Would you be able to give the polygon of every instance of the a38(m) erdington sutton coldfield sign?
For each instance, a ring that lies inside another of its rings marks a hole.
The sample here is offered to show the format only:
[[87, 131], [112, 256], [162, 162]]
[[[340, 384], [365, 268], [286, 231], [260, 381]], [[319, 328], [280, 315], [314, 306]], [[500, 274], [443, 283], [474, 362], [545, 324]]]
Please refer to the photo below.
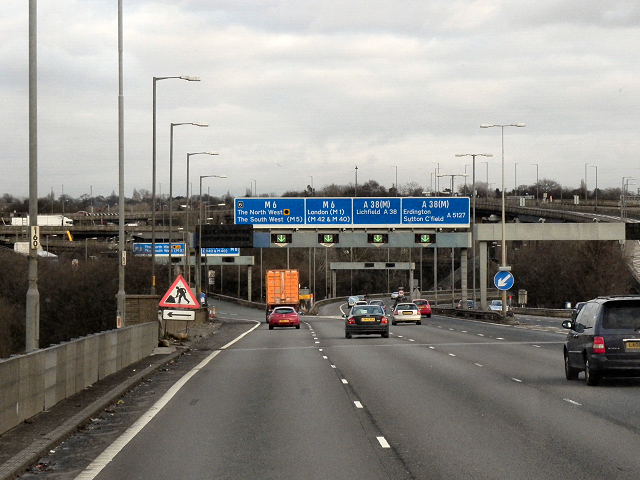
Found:
[[307, 198], [241, 198], [235, 199], [235, 225], [253, 225], [258, 228], [292, 227], [296, 228], [349, 227], [367, 228], [384, 227], [427, 227], [450, 228], [468, 228], [470, 223], [470, 203], [468, 197], [395, 197], [389, 198], [381, 197], [325, 198], [321, 197]]

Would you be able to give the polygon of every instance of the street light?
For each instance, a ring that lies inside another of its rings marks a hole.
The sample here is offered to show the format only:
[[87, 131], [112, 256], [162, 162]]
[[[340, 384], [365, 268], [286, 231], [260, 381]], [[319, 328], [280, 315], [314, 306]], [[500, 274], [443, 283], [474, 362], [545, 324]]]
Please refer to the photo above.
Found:
[[587, 168], [589, 164], [587, 163], [585, 163], [585, 177], [584, 181], [585, 185], [585, 203], [588, 199], [588, 195], [587, 178]]
[[396, 198], [398, 195], [398, 166], [393, 165], [392, 168], [395, 168], [395, 185], [394, 183], [395, 194]]
[[489, 181], [488, 183], [489, 177], [489, 170], [488, 168], [489, 162], [483, 161], [484, 162], [479, 162], [486, 165], [486, 179], [487, 191], [486, 195], [487, 201], [489, 198]]
[[357, 174], [358, 168], [356, 164], [355, 169], [355, 184], [354, 197], [357, 197], [357, 193], [358, 179]]
[[591, 165], [591, 168], [595, 168], [595, 209], [597, 212], [598, 200], [598, 170], [597, 166], [593, 165]]
[[186, 198], [185, 230], [187, 237], [187, 241], [185, 241], [185, 262], [187, 273], [187, 284], [190, 285], [190, 275], [191, 271], [190, 266], [190, 251], [188, 243], [189, 233], [189, 178], [190, 180], [189, 174], [190, 156], [195, 155], [218, 155], [218, 152], [196, 152], [194, 153], [187, 153], [186, 160], [186, 175], [187, 179]]
[[451, 185], [450, 196], [454, 197], [454, 177], [460, 176], [461, 177], [466, 177], [469, 175], [465, 174], [441, 174], [437, 176], [440, 177], [451, 177]]
[[152, 172], [152, 248], [151, 252], [152, 272], [152, 283], [150, 291], [151, 295], [155, 295], [155, 243], [156, 238], [155, 233], [155, 213], [156, 207], [155, 203], [156, 199], [156, 135], [156, 81], [175, 78], [190, 81], [200, 81], [200, 78], [196, 76], [171, 76], [169, 77], [153, 77], [153, 127]]
[[533, 163], [529, 165], [536, 166], [536, 204], [538, 203], [539, 189], [539, 174], [538, 176], [539, 170], [539, 166], [537, 163]]
[[[472, 259], [473, 267], [472, 265], [473, 273], [473, 297], [474, 307], [475, 309], [476, 295], [476, 258], [475, 243], [476, 234], [475, 230], [476, 204], [475, 172], [475, 160], [477, 156], [492, 157], [492, 154], [481, 153], [479, 154], [458, 154], [454, 155], [457, 157], [472, 156], [472, 213], [471, 223], [472, 235]], [[488, 169], [488, 162], [483, 162], [487, 164], [487, 171]]]
[[[172, 194], [173, 172], [173, 130], [175, 126], [182, 125], [192, 125], [202, 127], [208, 127], [208, 123], [188, 122], [181, 123], [170, 123], [170, 164], [169, 187], [169, 250], [168, 254], [169, 266], [168, 273], [169, 281], [169, 285], [171, 285], [173, 281], [172, 270]], [[155, 217], [155, 205], [154, 203], [152, 216]], [[153, 253], [156, 245], [152, 245], [152, 251]], [[156, 222], [152, 220], [154, 227]]]
[[518, 193], [517, 174], [517, 168], [518, 162], [514, 163], [514, 194], [517, 198], [519, 191]]
[[199, 178], [199, 199], [200, 203], [199, 210], [199, 228], [198, 249], [196, 253], [196, 262], [198, 266], [196, 273], [196, 278], [197, 290], [202, 291], [201, 267], [202, 245], [202, 235], [201, 231], [202, 225], [202, 182], [203, 178], [227, 178], [227, 175], [200, 175]]
[[[505, 202], [504, 179], [504, 127], [525, 127], [525, 123], [518, 123], [516, 124], [510, 124], [500, 125], [496, 124], [490, 125], [481, 123], [480, 128], [487, 128], [498, 127], [501, 129], [502, 159], [501, 161], [502, 165], [502, 238], [502, 269], [507, 270], [506, 247], [506, 227]], [[506, 290], [502, 290], [502, 314], [506, 317], [507, 308], [506, 301]]]

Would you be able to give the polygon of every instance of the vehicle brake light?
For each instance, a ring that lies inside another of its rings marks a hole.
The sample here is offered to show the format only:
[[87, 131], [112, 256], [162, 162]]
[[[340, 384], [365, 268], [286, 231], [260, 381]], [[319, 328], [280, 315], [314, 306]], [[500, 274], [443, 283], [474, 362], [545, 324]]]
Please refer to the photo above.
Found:
[[354, 318], [350, 318], [348, 322], [350, 324], [354, 324], [356, 323]]
[[386, 317], [382, 317], [381, 319], [381, 323], [383, 324], [387, 324], [388, 322], [387, 318]]
[[593, 353], [596, 354], [604, 354], [605, 352], [605, 347], [604, 338], [602, 337], [594, 337], [593, 346]]

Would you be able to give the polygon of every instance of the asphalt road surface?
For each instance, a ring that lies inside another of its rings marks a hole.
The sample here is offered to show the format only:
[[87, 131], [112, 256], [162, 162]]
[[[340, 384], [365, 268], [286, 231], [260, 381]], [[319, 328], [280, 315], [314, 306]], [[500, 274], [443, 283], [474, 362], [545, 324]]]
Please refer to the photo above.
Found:
[[567, 381], [564, 377], [562, 353], [563, 334], [551, 325], [508, 326], [434, 316], [421, 324], [392, 325], [390, 338], [360, 336], [347, 341], [339, 304], [325, 309], [319, 317], [304, 317], [301, 329], [268, 329], [260, 311], [218, 304], [218, 315], [226, 320], [220, 334], [228, 336], [197, 350], [134, 391], [119, 405], [62, 445], [41, 463], [46, 467], [19, 478], [94, 479], [394, 479], [640, 479], [640, 380], [606, 380], [601, 387], [587, 387], [583, 381]]

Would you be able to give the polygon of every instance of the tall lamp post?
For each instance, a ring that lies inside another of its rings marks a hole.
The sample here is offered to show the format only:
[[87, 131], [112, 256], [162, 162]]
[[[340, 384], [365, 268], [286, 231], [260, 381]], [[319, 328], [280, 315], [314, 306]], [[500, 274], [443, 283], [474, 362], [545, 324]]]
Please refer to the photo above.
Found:
[[[501, 130], [501, 142], [502, 146], [501, 151], [502, 185], [501, 183], [502, 197], [502, 261], [501, 270], [508, 270], [506, 254], [506, 226], [505, 203], [504, 176], [504, 127], [525, 127], [525, 123], [518, 123], [516, 124], [509, 124], [501, 125], [495, 124], [491, 125], [487, 124], [481, 124], [479, 128], [484, 128], [499, 127]], [[506, 317], [507, 310], [506, 299], [506, 290], [502, 290], [502, 314]]]
[[[168, 272], [169, 285], [171, 285], [173, 280], [172, 263], [172, 194], [173, 172], [173, 130], [175, 126], [182, 125], [192, 125], [202, 127], [208, 127], [208, 123], [188, 122], [181, 123], [170, 123], [170, 164], [169, 187], [169, 226], [168, 241], [169, 245], [168, 254], [169, 265]], [[155, 205], [153, 208], [153, 216], [155, 216]], [[154, 250], [156, 245], [152, 245], [152, 253]], [[155, 222], [153, 224], [155, 227]]]
[[474, 309], [476, 306], [476, 252], [475, 247], [476, 243], [475, 239], [476, 235], [475, 229], [476, 205], [475, 170], [475, 161], [477, 156], [492, 157], [492, 154], [481, 153], [479, 154], [455, 154], [456, 157], [472, 156], [472, 215], [471, 219], [472, 239], [472, 268], [473, 272], [472, 279]]
[[535, 163], [532, 164], [532, 166], [536, 166], [536, 204], [538, 203], [539, 191], [539, 164]]
[[595, 197], [595, 209], [597, 212], [598, 202], [598, 170], [597, 166], [593, 165], [589, 166], [595, 169], [595, 191], [594, 189]]
[[587, 175], [588, 163], [585, 163], [585, 176], [584, 180], [585, 186], [585, 203], [588, 199], [588, 194], [587, 179]]
[[200, 175], [199, 178], [199, 199], [200, 203], [199, 210], [198, 249], [196, 253], [196, 262], [198, 266], [196, 273], [196, 280], [197, 290], [200, 291], [202, 290], [201, 260], [202, 254], [202, 235], [201, 231], [202, 225], [202, 182], [203, 178], [227, 178], [227, 175]]
[[190, 156], [195, 155], [218, 155], [218, 152], [196, 152], [194, 153], [187, 153], [186, 158], [186, 178], [187, 182], [186, 195], [186, 204], [185, 227], [185, 231], [187, 236], [185, 243], [185, 264], [187, 272], [187, 283], [189, 286], [191, 278], [190, 257], [190, 252], [188, 239], [189, 237], [189, 185], [190, 175], [189, 177]]
[[398, 195], [398, 166], [393, 165], [392, 168], [395, 168], [395, 182], [394, 186], [395, 194], [396, 198]]
[[156, 172], [157, 170], [156, 153], [156, 81], [175, 78], [190, 81], [200, 81], [200, 77], [194, 76], [170, 76], [168, 77], [153, 77], [153, 127], [152, 170], [152, 247], [151, 251], [152, 273], [152, 283], [150, 291], [151, 295], [155, 295], [155, 244], [156, 237], [155, 233], [156, 222], [155, 218], [156, 206]]

